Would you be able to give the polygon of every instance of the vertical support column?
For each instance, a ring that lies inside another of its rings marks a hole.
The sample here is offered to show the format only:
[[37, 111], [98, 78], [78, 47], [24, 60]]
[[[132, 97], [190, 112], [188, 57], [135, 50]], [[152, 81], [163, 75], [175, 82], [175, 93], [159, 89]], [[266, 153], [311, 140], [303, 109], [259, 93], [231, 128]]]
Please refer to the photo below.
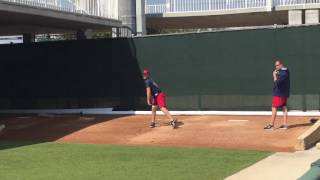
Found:
[[101, 8], [105, 8], [104, 4], [100, 3], [100, 0], [97, 0], [96, 6], [97, 4], [96, 10], [97, 8], [96, 12], [97, 10], [96, 15], [98, 16], [102, 16]]
[[272, 11], [274, 6], [273, 1], [274, 0], [267, 0], [266, 4], [267, 2], [267, 9], [268, 11]]
[[177, 8], [176, 9], [176, 4], [175, 0], [173, 0], [172, 6], [173, 4], [173, 8], [172, 10], [171, 8], [172, 12], [176, 12]]
[[86, 39], [85, 35], [83, 30], [77, 30], [76, 35], [77, 40], [81, 40]]
[[[118, 19], [120, 19], [120, 14], [119, 16], [120, 11], [119, 2], [118, 0], [109, 0], [108, 3], [108, 10], [112, 10], [112, 14], [111, 17]], [[118, 27], [114, 27], [113, 29], [112, 27], [112, 37], [115, 38], [120, 36], [120, 32]]]
[[120, 31], [121, 33], [130, 34], [135, 34], [137, 29], [136, 26], [136, 0], [120, 0], [118, 1], [119, 13], [119, 20], [122, 21], [123, 26], [127, 27], [126, 29], [124, 28]]
[[289, 25], [298, 25], [303, 24], [303, 23], [302, 19], [303, 21], [302, 15], [303, 17], [303, 11], [301, 10], [289, 10], [288, 13], [288, 19]]
[[35, 34], [30, 33], [26, 33], [24, 34], [23, 35], [23, 43], [31, 43], [35, 42]]
[[84, 32], [84, 34], [87, 40], [88, 39], [92, 39], [93, 37], [94, 32], [93, 31], [92, 29], [86, 29]]
[[120, 35], [119, 28], [112, 28], [112, 37], [115, 38], [120, 37]]
[[92, 39], [93, 35], [93, 31], [90, 29], [88, 29], [84, 30], [81, 29], [77, 30], [77, 35], [76, 33], [77, 40], [90, 39]]
[[305, 24], [315, 24], [319, 23], [319, 9], [309, 9], [305, 10]]
[[164, 12], [171, 12], [171, 0], [166, 0], [166, 11]]
[[145, 0], [136, 0], [136, 30], [137, 36], [141, 36], [146, 34], [146, 25], [145, 8]]

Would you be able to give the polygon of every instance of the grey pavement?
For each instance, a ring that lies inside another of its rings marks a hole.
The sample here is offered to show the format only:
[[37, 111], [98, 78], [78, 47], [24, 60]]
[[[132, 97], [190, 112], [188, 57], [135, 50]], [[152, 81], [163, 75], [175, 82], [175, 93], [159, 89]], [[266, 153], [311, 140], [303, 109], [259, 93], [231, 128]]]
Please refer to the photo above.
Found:
[[311, 149], [304, 151], [298, 151], [293, 153], [289, 153], [279, 152], [274, 154], [241, 171], [225, 179], [227, 180], [295, 180], [302, 176], [305, 172], [309, 170], [311, 163], [319, 159], [320, 159], [320, 150], [315, 147]]

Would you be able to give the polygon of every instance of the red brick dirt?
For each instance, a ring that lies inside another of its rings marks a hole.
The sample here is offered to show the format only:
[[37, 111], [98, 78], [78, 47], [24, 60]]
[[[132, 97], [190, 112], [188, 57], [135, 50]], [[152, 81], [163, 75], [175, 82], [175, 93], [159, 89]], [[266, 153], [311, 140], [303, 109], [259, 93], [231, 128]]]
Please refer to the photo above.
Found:
[[[164, 116], [158, 116], [156, 126], [153, 130], [148, 127], [151, 116], [94, 116], [58, 115], [54, 117], [22, 116], [14, 116], [0, 116], [0, 124], [5, 124], [6, 128], [0, 133], [0, 140], [10, 140], [40, 142], [82, 143], [95, 144], [106, 144], [156, 146], [185, 147], [223, 148], [232, 149], [244, 149], [277, 151], [294, 151], [294, 147], [297, 137], [313, 125], [309, 121], [311, 117], [289, 117], [289, 130], [283, 130], [278, 129], [272, 130], [264, 130], [263, 127], [269, 122], [270, 116], [178, 116], [179, 127], [173, 130]], [[276, 127], [282, 124], [282, 116], [277, 118]]]

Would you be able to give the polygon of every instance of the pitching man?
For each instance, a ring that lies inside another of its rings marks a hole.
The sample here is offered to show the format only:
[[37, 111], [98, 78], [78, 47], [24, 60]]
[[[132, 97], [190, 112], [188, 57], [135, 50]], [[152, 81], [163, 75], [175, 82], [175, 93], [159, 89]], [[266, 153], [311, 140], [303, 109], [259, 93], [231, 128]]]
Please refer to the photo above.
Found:
[[143, 80], [144, 78], [146, 88], [147, 104], [152, 107], [152, 119], [149, 127], [152, 128], [156, 127], [155, 126], [155, 122], [156, 114], [157, 107], [159, 107], [161, 111], [165, 114], [170, 121], [171, 126], [174, 128], [178, 127], [177, 126], [177, 122], [176, 118], [172, 117], [166, 106], [166, 94], [161, 90], [156, 82], [152, 80], [150, 76], [150, 72], [146, 69], [144, 69], [143, 74]]

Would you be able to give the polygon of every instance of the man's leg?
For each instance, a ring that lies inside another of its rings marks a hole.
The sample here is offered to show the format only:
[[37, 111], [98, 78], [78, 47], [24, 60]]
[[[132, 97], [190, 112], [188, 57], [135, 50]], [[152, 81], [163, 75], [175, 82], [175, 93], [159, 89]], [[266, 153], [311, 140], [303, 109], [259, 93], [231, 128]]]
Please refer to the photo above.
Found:
[[161, 110], [167, 117], [168, 118], [170, 119], [170, 123], [171, 125], [174, 129], [178, 127], [177, 123], [177, 119], [173, 117], [172, 116], [166, 107], [162, 107]]
[[171, 120], [171, 121], [174, 120], [174, 119], [166, 107], [162, 107], [161, 110], [167, 117], [167, 118]]
[[287, 121], [288, 111], [286, 106], [284, 106], [283, 109], [283, 125], [287, 125]]
[[277, 114], [277, 108], [276, 107], [272, 107], [272, 114], [270, 122], [267, 126], [264, 127], [264, 129], [272, 129], [274, 127], [275, 121]]
[[277, 115], [277, 108], [276, 107], [272, 107], [272, 115], [270, 123], [273, 127], [274, 126], [276, 117]]
[[287, 121], [288, 111], [286, 106], [284, 106], [283, 109], [283, 125], [280, 126], [279, 129], [286, 129], [284, 130], [288, 129]]
[[165, 93], [159, 93], [161, 94], [157, 97], [157, 101], [161, 111], [165, 114], [170, 121], [170, 123], [174, 129], [175, 128], [177, 127], [176, 121], [178, 121], [173, 117], [172, 116], [166, 107], [166, 100], [165, 95], [166, 97]]
[[154, 128], [155, 127], [155, 123], [156, 115], [157, 106], [153, 105], [152, 106], [152, 119], [150, 124], [150, 128]]
[[170, 118], [170, 121], [174, 120], [174, 119], [166, 107], [166, 96], [164, 92], [163, 92], [158, 95], [160, 96], [157, 96], [157, 101], [161, 111], [166, 115], [169, 120]]

